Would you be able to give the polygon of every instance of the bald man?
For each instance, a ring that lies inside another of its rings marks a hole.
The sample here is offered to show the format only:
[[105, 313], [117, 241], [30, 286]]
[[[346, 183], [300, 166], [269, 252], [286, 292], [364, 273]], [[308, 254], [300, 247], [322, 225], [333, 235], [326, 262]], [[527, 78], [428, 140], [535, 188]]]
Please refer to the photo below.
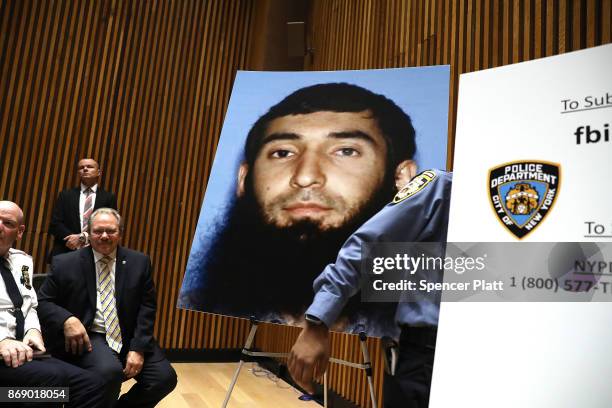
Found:
[[102, 391], [103, 383], [98, 377], [82, 369], [53, 358], [37, 359], [46, 351], [37, 314], [37, 297], [32, 285], [33, 266], [31, 257], [24, 252], [11, 248], [15, 241], [21, 238], [25, 230], [23, 212], [14, 202], [0, 200], [0, 355], [3, 361], [0, 361], [0, 385], [5, 386], [56, 387], [69, 387], [69, 398], [68, 407], [103, 407]]

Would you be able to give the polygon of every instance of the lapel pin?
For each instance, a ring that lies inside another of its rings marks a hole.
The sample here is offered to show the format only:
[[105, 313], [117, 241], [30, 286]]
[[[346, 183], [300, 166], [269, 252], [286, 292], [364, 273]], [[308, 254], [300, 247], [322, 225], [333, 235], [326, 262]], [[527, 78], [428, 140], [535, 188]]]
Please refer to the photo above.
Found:
[[124, 261], [123, 259], [122, 264], [125, 265], [126, 263], [125, 259]]

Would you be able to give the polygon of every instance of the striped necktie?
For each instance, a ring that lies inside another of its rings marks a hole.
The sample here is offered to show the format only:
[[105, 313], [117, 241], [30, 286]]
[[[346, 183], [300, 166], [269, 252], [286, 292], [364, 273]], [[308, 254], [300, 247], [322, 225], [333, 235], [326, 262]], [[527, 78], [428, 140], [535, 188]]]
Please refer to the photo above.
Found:
[[88, 227], [88, 221], [93, 211], [93, 191], [89, 186], [84, 192], [86, 197], [83, 210], [82, 225], [82, 231], [87, 231]]
[[99, 260], [98, 290], [99, 294], [102, 314], [105, 322], [106, 335], [106, 339], [108, 346], [119, 354], [122, 347], [122, 340], [120, 327], [116, 309], [116, 303], [114, 286], [114, 282], [111, 276], [111, 266], [113, 261], [110, 257], [106, 256]]

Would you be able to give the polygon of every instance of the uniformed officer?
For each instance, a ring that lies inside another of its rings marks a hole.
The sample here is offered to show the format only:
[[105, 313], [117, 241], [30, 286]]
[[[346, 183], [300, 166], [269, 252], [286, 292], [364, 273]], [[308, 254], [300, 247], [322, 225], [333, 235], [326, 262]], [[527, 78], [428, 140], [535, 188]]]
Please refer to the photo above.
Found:
[[[315, 295], [313, 302], [306, 312], [307, 323], [293, 347], [289, 360], [289, 369], [294, 380], [308, 391], [312, 391], [312, 380], [326, 372], [330, 351], [328, 327], [332, 326], [350, 297], [358, 292], [360, 283], [361, 253], [362, 243], [387, 242], [442, 242], [446, 241], [451, 187], [451, 174], [436, 170], [428, 170], [418, 175], [396, 194], [395, 199], [361, 227], [349, 238], [340, 251], [335, 264], [328, 265], [314, 283]], [[395, 319], [401, 329], [399, 361], [394, 376], [385, 375], [384, 398], [386, 407], [427, 407], [432, 373], [439, 308], [438, 301], [425, 298], [417, 302], [398, 303]]]
[[32, 283], [33, 266], [32, 258], [22, 251], [11, 248], [15, 241], [21, 238], [25, 229], [22, 210], [14, 203], [9, 201], [0, 201], [0, 354], [3, 360], [0, 364], [0, 385], [5, 386], [53, 387], [69, 387], [69, 407], [101, 407], [103, 382], [95, 376], [84, 370], [45, 355], [45, 347], [36, 310], [37, 298]]

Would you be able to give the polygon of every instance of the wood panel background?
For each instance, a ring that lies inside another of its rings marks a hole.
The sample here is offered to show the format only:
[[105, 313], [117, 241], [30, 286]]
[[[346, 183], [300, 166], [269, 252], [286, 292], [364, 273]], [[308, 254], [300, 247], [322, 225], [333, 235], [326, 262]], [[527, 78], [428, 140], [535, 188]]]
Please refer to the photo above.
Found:
[[155, 333], [164, 348], [207, 348], [240, 347], [249, 322], [177, 310], [175, 305], [236, 70], [247, 68], [252, 16], [255, 3], [251, 0], [211, 1], [190, 0], [180, 1], [66, 1], [4, 0], [0, 6], [0, 116], [1, 164], [0, 197], [16, 201], [25, 211], [28, 230], [19, 246], [34, 256], [36, 271], [43, 271], [45, 255], [50, 248], [52, 238], [47, 232], [54, 200], [61, 189], [76, 185], [76, 162], [83, 157], [95, 157], [103, 168], [102, 184], [117, 194], [119, 208], [126, 220], [125, 245], [150, 254], [154, 264], [154, 277], [158, 292], [158, 314]]
[[[18, 202], [25, 210], [28, 230], [19, 246], [34, 256], [37, 271], [44, 270], [44, 256], [52, 243], [47, 231], [53, 203], [59, 191], [76, 183], [75, 166], [79, 157], [92, 156], [99, 160], [104, 172], [103, 185], [118, 194], [120, 211], [126, 216], [125, 245], [152, 255], [159, 309], [155, 333], [163, 348], [197, 350], [241, 347], [248, 330], [247, 321], [174, 309], [236, 69], [250, 69], [250, 50], [264, 48], [257, 26], [257, 12], [270, 7], [270, 0], [233, 0], [131, 1], [127, 0], [69, 1], [1, 0], [0, 11], [0, 197]], [[305, 70], [354, 69], [451, 64], [449, 168], [451, 168], [459, 74], [542, 57], [612, 42], [612, 0], [405, 0], [310, 0]], [[333, 365], [329, 376], [334, 389], [361, 406], [370, 406], [363, 372]], [[268, 351], [288, 351], [298, 332], [295, 328], [261, 325], [256, 345]], [[356, 336], [333, 334], [334, 356], [359, 361], [360, 352]], [[368, 340], [375, 366], [376, 392], [381, 403], [382, 377], [379, 342]]]

